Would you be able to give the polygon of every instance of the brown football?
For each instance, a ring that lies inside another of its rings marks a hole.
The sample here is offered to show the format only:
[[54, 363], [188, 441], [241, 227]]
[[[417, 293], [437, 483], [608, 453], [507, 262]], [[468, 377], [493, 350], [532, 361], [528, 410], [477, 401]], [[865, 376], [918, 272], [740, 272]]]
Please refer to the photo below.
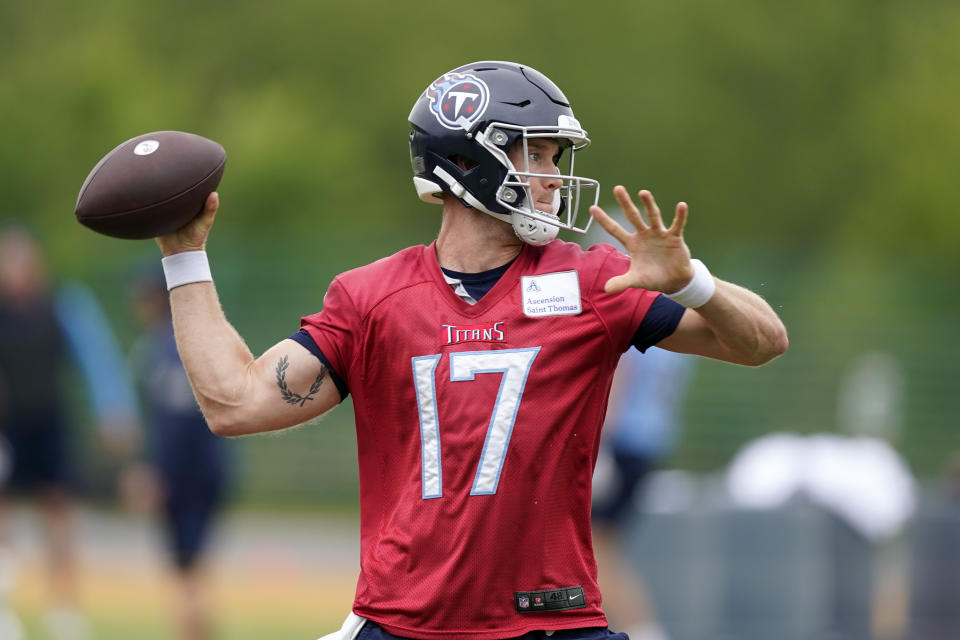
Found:
[[96, 164], [83, 183], [76, 202], [75, 213], [79, 222], [98, 233], [117, 238], [140, 239], [156, 237], [180, 229], [200, 212], [208, 195], [217, 188], [222, 177], [226, 160], [225, 150], [220, 144], [198, 135], [177, 131], [158, 131], [131, 138], [110, 151]]

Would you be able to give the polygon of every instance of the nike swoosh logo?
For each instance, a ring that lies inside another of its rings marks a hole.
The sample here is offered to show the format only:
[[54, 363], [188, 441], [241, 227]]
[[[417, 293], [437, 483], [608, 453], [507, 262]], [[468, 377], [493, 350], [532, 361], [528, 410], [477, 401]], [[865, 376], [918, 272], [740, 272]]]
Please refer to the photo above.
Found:
[[581, 596], [583, 594], [575, 594], [577, 595], [569, 596], [569, 600], [572, 600], [577, 598]]

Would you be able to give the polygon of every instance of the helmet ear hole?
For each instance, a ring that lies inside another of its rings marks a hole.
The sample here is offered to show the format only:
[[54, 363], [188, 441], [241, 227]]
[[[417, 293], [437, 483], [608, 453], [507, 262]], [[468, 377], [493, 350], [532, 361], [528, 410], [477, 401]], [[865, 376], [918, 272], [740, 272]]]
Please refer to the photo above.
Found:
[[448, 160], [459, 167], [463, 171], [468, 171], [480, 165], [480, 163], [462, 155], [455, 155], [448, 158]]

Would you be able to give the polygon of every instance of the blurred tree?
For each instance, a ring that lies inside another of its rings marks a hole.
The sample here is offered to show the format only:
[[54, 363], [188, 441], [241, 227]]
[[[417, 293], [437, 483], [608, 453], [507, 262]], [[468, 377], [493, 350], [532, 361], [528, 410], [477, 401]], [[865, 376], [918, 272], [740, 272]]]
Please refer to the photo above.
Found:
[[[483, 14], [428, 0], [413, 13], [401, 3], [261, 2], [105, 2], [82, 6], [41, 0], [0, 3], [0, 111], [5, 143], [0, 146], [0, 216], [27, 216], [51, 243], [53, 266], [87, 279], [104, 299], [123, 285], [130, 263], [157, 258], [151, 242], [120, 242], [91, 234], [72, 221], [72, 206], [83, 178], [104, 152], [134, 135], [163, 128], [194, 131], [223, 143], [229, 153], [213, 264], [225, 306], [257, 351], [316, 309], [331, 275], [414, 242], [429, 242], [438, 224], [437, 209], [417, 202], [410, 182], [405, 118], [415, 98], [436, 73], [475, 58], [516, 59], [542, 69], [564, 87], [595, 145], [578, 162], [580, 172], [600, 179], [606, 204], [613, 184], [651, 188], [666, 208], [682, 198], [692, 204], [688, 236], [693, 249], [716, 271], [766, 294], [793, 332], [792, 352], [763, 376], [763, 397], [731, 367], [705, 367], [691, 401], [690, 449], [682, 448], [678, 460], [703, 469], [720, 465], [743, 439], [777, 426], [830, 428], [836, 387], [847, 356], [861, 350], [891, 346], [906, 368], [908, 395], [904, 446], [913, 462], [936, 468], [947, 454], [924, 444], [951, 424], [955, 393], [939, 393], [940, 350], [951, 352], [955, 331], [941, 319], [959, 311], [950, 287], [960, 267], [960, 219], [953, 212], [953, 167], [960, 148], [960, 127], [952, 109], [960, 100], [960, 83], [955, 72], [960, 54], [960, 6], [941, 0], [913, 3], [867, 0], [789, 4], [744, 0], [712, 5], [689, 0], [666, 3], [599, 0], [586, 7], [571, 0], [486, 3]], [[111, 311], [128, 341], [135, 330], [116, 301]], [[250, 309], [247, 299], [266, 301]]]

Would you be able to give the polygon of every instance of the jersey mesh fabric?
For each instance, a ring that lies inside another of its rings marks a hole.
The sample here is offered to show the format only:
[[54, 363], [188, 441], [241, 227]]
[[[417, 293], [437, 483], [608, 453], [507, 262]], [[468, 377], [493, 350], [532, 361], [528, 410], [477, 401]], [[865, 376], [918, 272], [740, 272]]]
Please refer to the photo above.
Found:
[[[527, 246], [499, 281], [475, 306], [458, 299], [443, 277], [432, 247], [417, 246], [337, 277], [326, 292], [323, 312], [303, 318], [302, 325], [353, 393], [358, 444], [361, 515], [361, 570], [353, 610], [397, 635], [415, 638], [463, 637], [484, 640], [514, 637], [532, 630], [606, 626], [597, 585], [590, 529], [591, 479], [613, 371], [657, 294], [635, 289], [614, 296], [602, 292], [605, 279], [626, 271], [627, 259], [608, 246], [585, 251], [575, 244], [556, 241], [544, 247]], [[576, 315], [526, 317], [522, 305], [521, 276], [576, 272], [583, 311]], [[525, 614], [515, 611], [514, 592], [583, 586], [587, 607]]]

